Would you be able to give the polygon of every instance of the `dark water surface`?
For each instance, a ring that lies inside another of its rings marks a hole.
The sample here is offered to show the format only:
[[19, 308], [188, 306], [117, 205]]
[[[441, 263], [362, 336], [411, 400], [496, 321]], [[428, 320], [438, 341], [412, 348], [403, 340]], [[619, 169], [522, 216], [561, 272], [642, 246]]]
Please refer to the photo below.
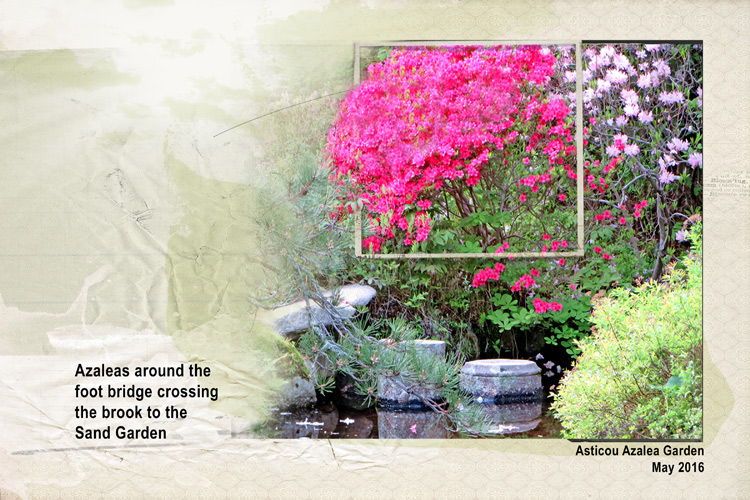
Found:
[[[275, 411], [272, 420], [264, 429], [260, 437], [295, 439], [346, 439], [413, 438], [436, 439], [457, 437], [446, 432], [440, 420], [441, 416], [430, 411], [388, 411], [378, 408], [354, 409], [335, 405], [329, 402], [314, 408], [292, 412]], [[541, 415], [528, 422], [507, 422], [498, 428], [504, 431], [496, 435], [500, 438], [560, 438], [561, 426], [550, 414], [549, 404], [546, 399], [541, 405]], [[243, 433], [239, 437], [254, 437]]]

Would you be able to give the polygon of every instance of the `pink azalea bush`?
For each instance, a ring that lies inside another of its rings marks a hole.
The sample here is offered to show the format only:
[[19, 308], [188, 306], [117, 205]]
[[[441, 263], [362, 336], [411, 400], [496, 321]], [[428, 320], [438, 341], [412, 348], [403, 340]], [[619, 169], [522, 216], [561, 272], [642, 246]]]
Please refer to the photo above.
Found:
[[[448, 229], [455, 251], [485, 252], [508, 248], [508, 241], [515, 238], [514, 251], [541, 250], [541, 226], [533, 227], [533, 218], [562, 209], [574, 210], [575, 150], [572, 113], [566, 95], [550, 91], [558, 59], [551, 49], [537, 46], [460, 47], [404, 48], [392, 51], [386, 60], [369, 66], [366, 79], [341, 103], [340, 113], [327, 139], [332, 168], [332, 180], [342, 186], [344, 201], [338, 212], [351, 211], [353, 202], [364, 208], [370, 235], [363, 239], [363, 249], [376, 253], [387, 250], [403, 252], [419, 245], [422, 250], [435, 250], [426, 243], [435, 230]], [[517, 212], [529, 214], [519, 221], [508, 215]]]
[[435, 310], [458, 325], [492, 323], [501, 332], [545, 331], [547, 344], [562, 345], [575, 355], [573, 340], [589, 334], [590, 297], [614, 286], [629, 286], [640, 277], [658, 277], [664, 265], [685, 248], [682, 223], [702, 209], [702, 106], [701, 47], [685, 45], [597, 45], [583, 47], [583, 183], [585, 223], [584, 257], [513, 259], [519, 251], [560, 252], [576, 250], [576, 157], [573, 126], [576, 104], [574, 55], [570, 47], [502, 47], [410, 48], [393, 50], [384, 61], [369, 66], [367, 79], [345, 99], [327, 141], [332, 180], [340, 187], [341, 201], [336, 217], [362, 207], [365, 224], [364, 250], [371, 253], [446, 252], [495, 253], [496, 263], [479, 260], [421, 260], [389, 265], [375, 260], [364, 265], [361, 276], [400, 286], [399, 299], [419, 311]]

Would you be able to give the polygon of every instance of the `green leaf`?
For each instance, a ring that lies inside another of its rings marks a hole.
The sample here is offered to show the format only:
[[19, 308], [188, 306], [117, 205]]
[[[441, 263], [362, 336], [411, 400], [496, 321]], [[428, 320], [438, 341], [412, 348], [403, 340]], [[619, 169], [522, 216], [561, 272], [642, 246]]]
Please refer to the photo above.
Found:
[[515, 306], [516, 302], [510, 294], [494, 294], [492, 298], [491, 297], [491, 302], [497, 307], [508, 306], [512, 304]]

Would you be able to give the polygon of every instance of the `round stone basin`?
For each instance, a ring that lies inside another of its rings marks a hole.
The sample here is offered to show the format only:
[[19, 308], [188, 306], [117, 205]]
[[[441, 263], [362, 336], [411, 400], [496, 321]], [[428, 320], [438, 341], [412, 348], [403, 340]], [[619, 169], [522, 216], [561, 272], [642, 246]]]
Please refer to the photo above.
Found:
[[523, 403], [541, 401], [542, 395], [541, 370], [533, 361], [513, 359], [481, 359], [466, 363], [461, 370], [461, 387], [471, 393], [477, 403], [492, 404]]

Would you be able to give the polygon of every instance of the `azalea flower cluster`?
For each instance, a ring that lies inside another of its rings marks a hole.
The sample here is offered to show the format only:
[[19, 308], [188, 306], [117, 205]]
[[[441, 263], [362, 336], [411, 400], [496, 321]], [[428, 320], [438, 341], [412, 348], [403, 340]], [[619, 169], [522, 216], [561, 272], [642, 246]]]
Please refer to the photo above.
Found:
[[[572, 185], [556, 182], [559, 175], [574, 171], [575, 149], [571, 110], [566, 96], [552, 94], [549, 89], [557, 60], [551, 49], [538, 46], [403, 48], [393, 50], [383, 62], [370, 65], [364, 82], [354, 89], [341, 104], [339, 115], [329, 134], [327, 149], [332, 165], [332, 180], [342, 186], [349, 203], [357, 201], [366, 209], [371, 235], [363, 240], [363, 246], [373, 252], [380, 252], [387, 240], [408, 246], [427, 240], [436, 221], [450, 217], [444, 196], [462, 201], [454, 203], [457, 216], [464, 217], [483, 208], [464, 201], [468, 193], [482, 181], [491, 183], [500, 168], [518, 177], [517, 187], [524, 186], [524, 191], [515, 195], [519, 203], [524, 203], [537, 193], [564, 201], [567, 197], [561, 191]], [[541, 170], [542, 161], [548, 165], [537, 174], [526, 176], [515, 165], [528, 165]], [[513, 152], [520, 148], [525, 152], [523, 159]]]
[[[700, 50], [699, 46], [678, 46], [662, 44], [640, 45], [590, 45], [584, 50], [583, 88], [584, 118], [587, 125], [584, 130], [586, 212], [594, 224], [609, 224], [616, 221], [617, 225], [624, 228], [635, 227], [636, 221], [647, 215], [641, 226], [645, 232], [656, 217], [662, 217], [661, 224], [667, 224], [672, 212], [691, 211], [697, 208], [678, 204], [695, 199], [695, 186], [700, 184], [700, 173], [694, 171], [702, 167], [702, 145], [700, 141], [702, 114], [702, 91], [699, 67], [691, 66], [691, 56]], [[648, 203], [644, 195], [653, 196], [660, 209], [647, 212]], [[613, 259], [611, 255], [596, 247], [605, 260]], [[691, 186], [679, 187], [674, 184], [689, 179]], [[630, 199], [635, 194], [640, 200], [639, 204]]]
[[694, 76], [677, 69], [682, 57], [674, 46], [645, 44], [642, 49], [632, 46], [588, 46], [584, 52], [583, 93], [584, 111], [589, 118], [592, 128], [587, 129], [587, 141], [594, 140], [597, 147], [604, 148], [608, 157], [629, 156], [645, 170], [654, 174], [662, 185], [674, 182], [686, 167], [692, 169], [702, 166], [701, 143], [694, 139], [700, 131], [701, 122], [702, 90], [699, 81], [685, 80]]
[[[665, 226], [670, 217], [681, 209], [688, 214], [701, 207], [688, 204], [697, 197], [691, 188], [700, 185], [700, 169], [703, 162], [701, 141], [702, 94], [700, 68], [691, 65], [691, 57], [701, 48], [646, 44], [638, 46], [590, 45], [584, 52], [583, 84], [584, 140], [584, 202], [587, 225], [588, 254], [585, 261], [566, 266], [563, 258], [558, 263], [553, 282], [569, 284], [568, 289], [578, 293], [579, 284], [566, 281], [576, 279], [576, 273], [585, 266], [600, 264], [604, 268], [618, 272], [617, 256], [620, 245], [646, 244], [653, 236], [658, 217]], [[520, 186], [533, 190], [545, 182], [542, 176], [528, 176], [520, 181]], [[533, 282], [534, 291], [550, 296], [561, 295], [540, 282]], [[510, 289], [516, 291], [523, 290], [533, 277], [526, 275]], [[535, 299], [534, 310], [538, 313], [549, 311], [541, 299]], [[563, 168], [570, 179], [578, 177], [573, 166]], [[575, 82], [575, 71], [565, 72], [565, 80]], [[693, 186], [680, 187], [686, 176]], [[488, 272], [486, 267], [476, 274], [482, 278]], [[487, 281], [479, 278], [473, 285], [480, 286]], [[574, 103], [575, 93], [568, 94], [569, 103]], [[674, 238], [680, 242], [684, 235], [678, 232]]]
[[562, 310], [562, 304], [555, 302], [547, 302], [538, 298], [534, 298], [532, 303], [537, 314], [542, 314], [548, 311], [558, 311]]

